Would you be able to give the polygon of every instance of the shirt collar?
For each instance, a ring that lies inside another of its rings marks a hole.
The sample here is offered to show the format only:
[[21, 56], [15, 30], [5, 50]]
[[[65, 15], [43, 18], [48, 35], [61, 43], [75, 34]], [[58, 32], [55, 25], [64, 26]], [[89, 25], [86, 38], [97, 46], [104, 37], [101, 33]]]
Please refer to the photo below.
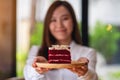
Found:
[[71, 41], [70, 46], [71, 47], [72, 47], [76, 44], [75, 41]]

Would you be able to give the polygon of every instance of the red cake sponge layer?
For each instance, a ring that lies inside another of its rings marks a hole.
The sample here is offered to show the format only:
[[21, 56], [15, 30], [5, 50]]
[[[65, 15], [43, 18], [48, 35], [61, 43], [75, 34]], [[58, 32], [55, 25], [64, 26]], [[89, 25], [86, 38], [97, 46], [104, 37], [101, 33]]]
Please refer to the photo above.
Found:
[[51, 63], [71, 63], [71, 58], [70, 51], [70, 47], [67, 45], [54, 45], [51, 47], [49, 47], [48, 54], [48, 62]]

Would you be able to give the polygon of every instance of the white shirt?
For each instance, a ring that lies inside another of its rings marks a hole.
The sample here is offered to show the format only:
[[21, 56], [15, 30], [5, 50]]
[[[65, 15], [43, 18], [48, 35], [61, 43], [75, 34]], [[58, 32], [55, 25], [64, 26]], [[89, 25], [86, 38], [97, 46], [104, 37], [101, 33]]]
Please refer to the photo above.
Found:
[[98, 80], [97, 77], [96, 70], [95, 72], [96, 62], [96, 51], [91, 48], [90, 48], [76, 44], [73, 40], [70, 45], [71, 49], [70, 48], [71, 54], [71, 59], [73, 60], [77, 60], [81, 57], [86, 57], [89, 61], [88, 67], [88, 71], [84, 76], [78, 77], [77, 74], [76, 74], [72, 72], [67, 69], [63, 69], [53, 70], [49, 71], [44, 74], [40, 74], [36, 72], [34, 68], [32, 67], [32, 63], [34, 59], [35, 55], [36, 56], [39, 49], [39, 47], [37, 46], [33, 46], [30, 51], [27, 61], [27, 62], [24, 68], [24, 74], [25, 80]]

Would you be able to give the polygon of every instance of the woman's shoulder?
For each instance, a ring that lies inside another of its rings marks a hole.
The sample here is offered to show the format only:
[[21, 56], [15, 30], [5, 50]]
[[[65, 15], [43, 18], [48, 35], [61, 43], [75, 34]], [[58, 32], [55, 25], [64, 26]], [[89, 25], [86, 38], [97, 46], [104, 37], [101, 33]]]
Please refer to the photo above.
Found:
[[80, 49], [81, 51], [88, 52], [96, 52], [96, 50], [94, 48], [82, 45], [78, 44], [76, 44], [76, 47]]
[[96, 50], [91, 47], [86, 46], [82, 45], [80, 45], [78, 46], [85, 50], [92, 51], [93, 51]]
[[79, 57], [87, 57], [88, 59], [92, 57], [95, 57], [96, 55], [96, 50], [93, 49], [93, 48], [85, 46], [75, 43], [72, 45], [72, 49], [71, 50], [74, 55], [75, 53], [75, 60], [79, 59]]

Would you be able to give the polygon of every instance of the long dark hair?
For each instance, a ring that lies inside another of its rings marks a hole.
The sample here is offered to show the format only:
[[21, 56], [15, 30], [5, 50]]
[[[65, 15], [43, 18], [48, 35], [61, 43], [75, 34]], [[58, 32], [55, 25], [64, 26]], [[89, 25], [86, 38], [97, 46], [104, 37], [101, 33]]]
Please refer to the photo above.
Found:
[[74, 40], [77, 44], [81, 44], [81, 40], [80, 33], [79, 31], [77, 22], [76, 17], [74, 11], [72, 7], [68, 2], [64, 1], [55, 1], [49, 8], [46, 15], [44, 23], [44, 27], [43, 38], [41, 48], [39, 49], [38, 56], [44, 56], [47, 60], [48, 58], [48, 47], [56, 43], [57, 40], [56, 40], [50, 32], [49, 27], [50, 21], [53, 14], [54, 10], [60, 6], [62, 6], [66, 7], [66, 10], [67, 8], [70, 13], [73, 20], [73, 25], [72, 40]]

